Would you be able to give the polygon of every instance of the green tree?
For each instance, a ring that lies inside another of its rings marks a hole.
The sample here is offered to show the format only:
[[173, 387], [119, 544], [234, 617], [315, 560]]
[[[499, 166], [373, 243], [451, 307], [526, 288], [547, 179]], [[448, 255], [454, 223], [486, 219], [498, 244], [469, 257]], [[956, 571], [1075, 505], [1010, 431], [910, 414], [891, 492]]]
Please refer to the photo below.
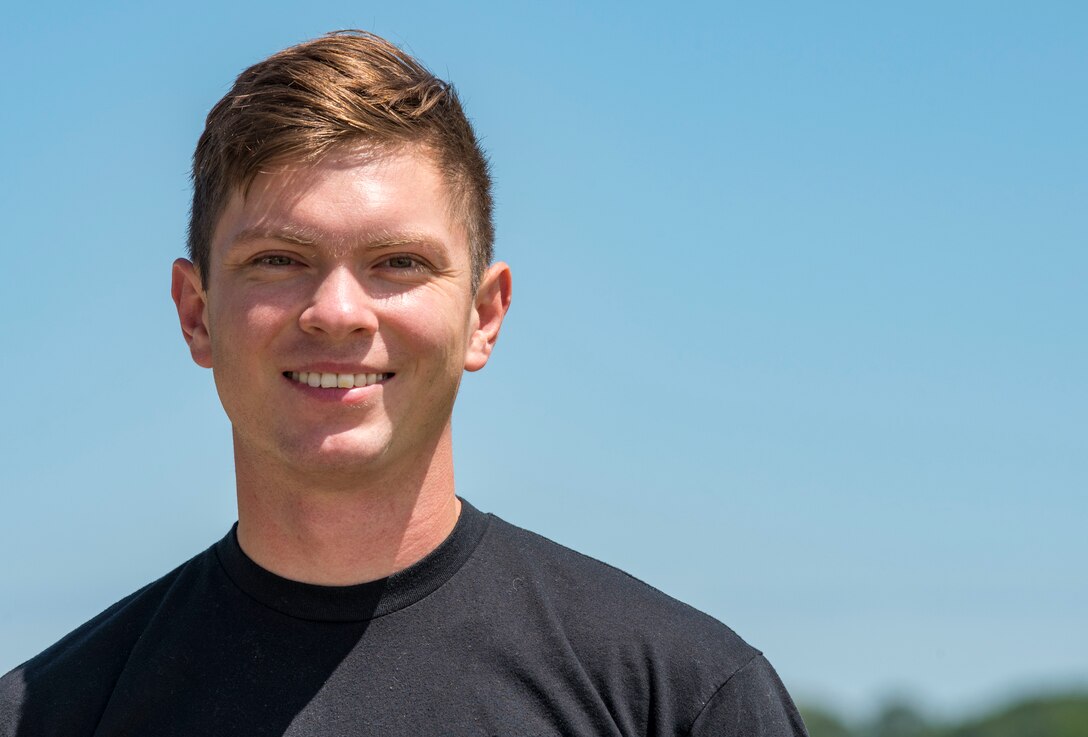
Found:
[[854, 731], [847, 726], [838, 716], [823, 708], [815, 705], [805, 704], [798, 707], [808, 730], [810, 737], [856, 737]]
[[1088, 737], [1088, 693], [1042, 696], [1022, 700], [1002, 707], [987, 714], [956, 723], [934, 724], [907, 701], [899, 700], [888, 702], [871, 721], [854, 728], [830, 710], [811, 704], [804, 705], [799, 708], [812, 737]]
[[925, 717], [913, 706], [905, 701], [898, 700], [887, 703], [880, 712], [865, 728], [861, 733], [865, 737], [930, 737], [935, 735], [935, 730]]
[[1025, 700], [996, 712], [957, 726], [946, 733], [948, 737], [1088, 737], [1088, 694], [1071, 694], [1059, 696], [1042, 697]]

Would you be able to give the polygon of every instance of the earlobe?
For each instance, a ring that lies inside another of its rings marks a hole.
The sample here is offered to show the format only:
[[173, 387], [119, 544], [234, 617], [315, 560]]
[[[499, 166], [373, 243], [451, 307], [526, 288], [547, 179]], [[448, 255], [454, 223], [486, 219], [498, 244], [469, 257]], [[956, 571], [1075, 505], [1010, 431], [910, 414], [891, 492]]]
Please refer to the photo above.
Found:
[[510, 306], [512, 293], [512, 284], [510, 268], [506, 263], [498, 262], [489, 267], [483, 276], [475, 296], [474, 313], [474, 329], [471, 335], [464, 366], [466, 371], [477, 371], [486, 365], [497, 339], [504, 318]]
[[194, 362], [205, 368], [212, 368], [210, 336], [207, 323], [207, 302], [202, 280], [193, 263], [187, 259], [179, 258], [172, 265], [171, 294], [177, 309], [180, 323], [184, 338], [189, 346]]

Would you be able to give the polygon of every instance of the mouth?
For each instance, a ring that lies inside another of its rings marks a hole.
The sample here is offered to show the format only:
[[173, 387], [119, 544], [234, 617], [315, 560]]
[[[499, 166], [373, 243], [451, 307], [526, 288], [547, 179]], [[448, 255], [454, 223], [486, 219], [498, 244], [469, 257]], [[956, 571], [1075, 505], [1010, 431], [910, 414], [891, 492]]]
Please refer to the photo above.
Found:
[[394, 373], [361, 373], [357, 374], [339, 373], [314, 372], [285, 371], [282, 376], [298, 383], [307, 385], [314, 388], [337, 389], [348, 389], [368, 386], [383, 383], [393, 377]]

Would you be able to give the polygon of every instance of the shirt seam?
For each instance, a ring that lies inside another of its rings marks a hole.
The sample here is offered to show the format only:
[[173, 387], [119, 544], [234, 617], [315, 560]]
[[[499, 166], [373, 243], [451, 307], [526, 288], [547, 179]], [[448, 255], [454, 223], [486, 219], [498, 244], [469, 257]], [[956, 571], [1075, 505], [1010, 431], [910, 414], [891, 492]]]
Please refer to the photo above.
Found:
[[754, 654], [747, 661], [728, 676], [725, 680], [710, 696], [697, 713], [688, 728], [684, 733], [687, 737], [691, 736], [696, 725], [708, 707], [717, 697], [731, 682], [736, 676], [746, 669], [759, 658], [764, 654], [760, 651], [756, 650]]
[[213, 549], [219, 567], [235, 589], [255, 603], [266, 609], [293, 620], [304, 622], [335, 625], [340, 624], [359, 624], [372, 622], [392, 614], [403, 611], [429, 598], [447, 585], [454, 578], [458, 576], [465, 567], [469, 565], [476, 556], [476, 552], [491, 530], [493, 515], [489, 513], [483, 513], [488, 518], [472, 550], [461, 565], [444, 581], [434, 589], [423, 596], [394, 609], [362, 619], [342, 620], [317, 619], [309, 617], [302, 617], [282, 610], [256, 597], [240, 584], [231, 573], [230, 568], [224, 562], [217, 548]]

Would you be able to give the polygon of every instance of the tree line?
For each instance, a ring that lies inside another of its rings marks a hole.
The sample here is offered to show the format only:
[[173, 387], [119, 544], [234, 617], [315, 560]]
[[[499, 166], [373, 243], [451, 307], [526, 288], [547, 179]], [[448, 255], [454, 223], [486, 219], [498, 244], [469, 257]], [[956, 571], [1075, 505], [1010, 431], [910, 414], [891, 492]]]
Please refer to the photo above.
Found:
[[986, 713], [951, 722], [932, 719], [908, 701], [887, 702], [871, 719], [855, 722], [845, 720], [832, 711], [816, 705], [801, 705], [800, 709], [811, 737], [1088, 737], [1088, 692], [1028, 697], [993, 709]]

